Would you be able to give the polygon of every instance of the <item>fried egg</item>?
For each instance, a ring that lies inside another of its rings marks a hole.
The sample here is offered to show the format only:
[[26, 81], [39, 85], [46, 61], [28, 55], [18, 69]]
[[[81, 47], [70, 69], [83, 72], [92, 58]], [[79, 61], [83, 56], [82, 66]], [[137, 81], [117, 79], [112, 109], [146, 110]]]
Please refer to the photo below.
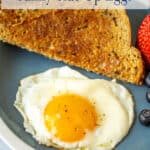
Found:
[[24, 126], [27, 132], [28, 132], [41, 144], [48, 146], [52, 146], [59, 149], [76, 150], [110, 150], [114, 148], [127, 134], [133, 122], [134, 118], [134, 105], [133, 100], [131, 95], [126, 88], [119, 84], [113, 81], [109, 81], [101, 79], [90, 79], [76, 71], [68, 67], [62, 67], [60, 68], [54, 68], [42, 73], [35, 75], [30, 76], [23, 79], [17, 93], [16, 98], [14, 105], [22, 115], [24, 119]]

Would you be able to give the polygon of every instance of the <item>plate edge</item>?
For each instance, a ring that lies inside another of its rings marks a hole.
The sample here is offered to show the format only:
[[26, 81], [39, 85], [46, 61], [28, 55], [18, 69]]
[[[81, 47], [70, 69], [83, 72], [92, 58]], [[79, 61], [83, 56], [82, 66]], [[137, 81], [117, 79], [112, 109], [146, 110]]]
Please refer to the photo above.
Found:
[[3, 140], [5, 144], [7, 144], [10, 149], [14, 150], [18, 150], [18, 148], [21, 148], [23, 150], [34, 150], [33, 148], [28, 145], [16, 136], [8, 127], [2, 119], [1, 117], [0, 120], [0, 139], [1, 139]]

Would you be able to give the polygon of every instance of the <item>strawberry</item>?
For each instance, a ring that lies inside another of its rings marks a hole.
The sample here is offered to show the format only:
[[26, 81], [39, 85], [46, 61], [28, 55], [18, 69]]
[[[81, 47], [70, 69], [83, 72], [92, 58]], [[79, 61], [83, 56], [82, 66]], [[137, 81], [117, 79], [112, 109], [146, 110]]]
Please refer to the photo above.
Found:
[[146, 65], [147, 69], [150, 69], [150, 14], [148, 15], [147, 15], [140, 26], [139, 31], [138, 29], [137, 42], [137, 46], [141, 51], [145, 60]]

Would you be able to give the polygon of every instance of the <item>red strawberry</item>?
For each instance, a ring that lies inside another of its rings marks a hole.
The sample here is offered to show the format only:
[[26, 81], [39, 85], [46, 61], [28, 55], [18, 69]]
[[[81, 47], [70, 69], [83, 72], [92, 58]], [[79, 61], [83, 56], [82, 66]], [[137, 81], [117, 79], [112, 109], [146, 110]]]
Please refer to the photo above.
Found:
[[138, 29], [137, 44], [138, 48], [140, 49], [144, 57], [146, 64], [147, 68], [150, 69], [150, 14], [145, 17], [147, 18], [145, 18], [140, 26], [139, 31]]

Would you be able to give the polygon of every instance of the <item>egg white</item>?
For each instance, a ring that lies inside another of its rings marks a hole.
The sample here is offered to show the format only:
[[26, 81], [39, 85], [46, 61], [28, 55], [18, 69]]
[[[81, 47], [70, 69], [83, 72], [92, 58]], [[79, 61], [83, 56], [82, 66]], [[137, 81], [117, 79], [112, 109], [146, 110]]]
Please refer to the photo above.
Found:
[[[78, 72], [70, 68], [66, 67], [57, 68], [51, 69], [43, 73], [24, 78], [21, 82], [21, 85], [18, 90], [15, 103], [15, 106], [19, 111], [22, 115], [24, 119], [24, 126], [27, 132], [31, 133], [36, 140], [40, 143], [48, 146], [52, 145], [59, 148], [60, 147], [65, 149], [78, 150], [76, 149], [93, 150], [110, 150], [114, 148], [127, 134], [133, 122], [134, 118], [134, 105], [132, 97], [128, 90], [122, 86], [114, 82], [98, 79], [89, 79]], [[98, 114], [99, 115], [103, 114], [103, 121], [98, 120], [100, 124], [92, 133], [88, 133], [84, 139], [80, 141], [72, 143], [66, 143], [56, 138], [49, 132], [45, 126], [43, 113], [46, 106], [53, 96], [56, 96], [64, 93], [72, 93], [80, 95], [88, 99], [95, 107]]]

